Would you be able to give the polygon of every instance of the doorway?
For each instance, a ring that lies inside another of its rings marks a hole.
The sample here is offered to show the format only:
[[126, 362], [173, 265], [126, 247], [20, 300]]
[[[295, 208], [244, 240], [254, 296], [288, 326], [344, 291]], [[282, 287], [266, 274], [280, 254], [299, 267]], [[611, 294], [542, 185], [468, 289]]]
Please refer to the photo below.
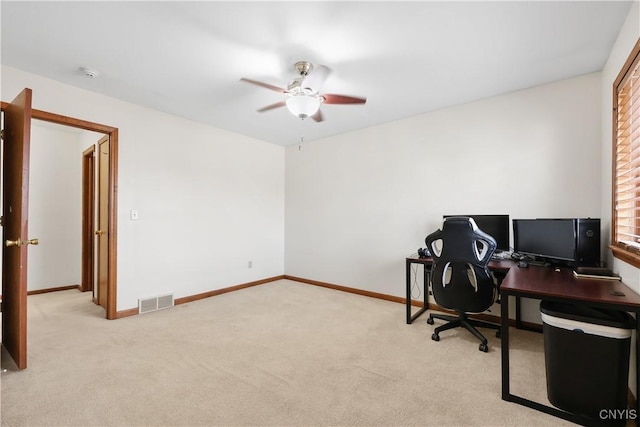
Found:
[[[109, 158], [105, 166], [108, 172], [108, 177], [106, 181], [106, 193], [105, 198], [107, 206], [105, 210], [107, 228], [104, 233], [108, 236], [105, 243], [106, 259], [106, 267], [104, 273], [104, 305], [107, 319], [118, 319], [116, 303], [117, 285], [116, 286], [117, 259], [117, 188], [118, 142], [118, 129], [113, 127], [44, 111], [31, 109], [31, 118], [57, 124], [91, 131], [104, 134], [109, 144]], [[0, 108], [4, 111], [9, 104], [3, 101]]]

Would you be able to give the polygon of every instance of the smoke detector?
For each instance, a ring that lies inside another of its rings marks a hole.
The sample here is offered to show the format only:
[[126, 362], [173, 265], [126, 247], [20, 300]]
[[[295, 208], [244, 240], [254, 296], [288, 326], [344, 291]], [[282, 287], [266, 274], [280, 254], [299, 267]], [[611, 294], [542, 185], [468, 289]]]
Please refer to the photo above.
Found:
[[81, 67], [80, 69], [85, 76], [89, 78], [95, 78], [99, 75], [98, 71], [95, 70], [90, 68], [85, 67]]

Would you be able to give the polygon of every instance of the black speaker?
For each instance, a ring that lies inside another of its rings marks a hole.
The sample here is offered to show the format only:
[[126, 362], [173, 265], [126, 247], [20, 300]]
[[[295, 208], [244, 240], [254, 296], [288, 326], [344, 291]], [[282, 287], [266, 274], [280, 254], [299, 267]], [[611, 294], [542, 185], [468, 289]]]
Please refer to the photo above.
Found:
[[600, 234], [600, 218], [576, 218], [576, 230], [577, 234], [576, 243], [576, 257], [577, 265], [582, 266], [600, 266], [600, 247], [601, 243]]

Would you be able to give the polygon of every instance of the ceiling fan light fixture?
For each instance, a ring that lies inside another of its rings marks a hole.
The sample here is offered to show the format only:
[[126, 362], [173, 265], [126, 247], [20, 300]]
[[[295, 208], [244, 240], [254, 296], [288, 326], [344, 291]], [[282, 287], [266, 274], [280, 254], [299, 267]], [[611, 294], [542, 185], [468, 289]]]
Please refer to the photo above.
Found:
[[287, 107], [292, 114], [302, 119], [312, 116], [317, 112], [320, 106], [321, 102], [320, 97], [312, 95], [299, 94], [299, 95], [290, 96], [286, 101]]

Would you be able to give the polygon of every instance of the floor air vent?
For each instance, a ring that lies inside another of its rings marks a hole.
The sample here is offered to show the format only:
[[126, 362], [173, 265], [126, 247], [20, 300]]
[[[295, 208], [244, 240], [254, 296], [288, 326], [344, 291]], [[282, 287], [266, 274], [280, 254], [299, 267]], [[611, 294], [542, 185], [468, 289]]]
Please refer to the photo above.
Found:
[[173, 294], [168, 294], [149, 298], [145, 299], [139, 299], [139, 314], [146, 313], [172, 307], [174, 304]]

